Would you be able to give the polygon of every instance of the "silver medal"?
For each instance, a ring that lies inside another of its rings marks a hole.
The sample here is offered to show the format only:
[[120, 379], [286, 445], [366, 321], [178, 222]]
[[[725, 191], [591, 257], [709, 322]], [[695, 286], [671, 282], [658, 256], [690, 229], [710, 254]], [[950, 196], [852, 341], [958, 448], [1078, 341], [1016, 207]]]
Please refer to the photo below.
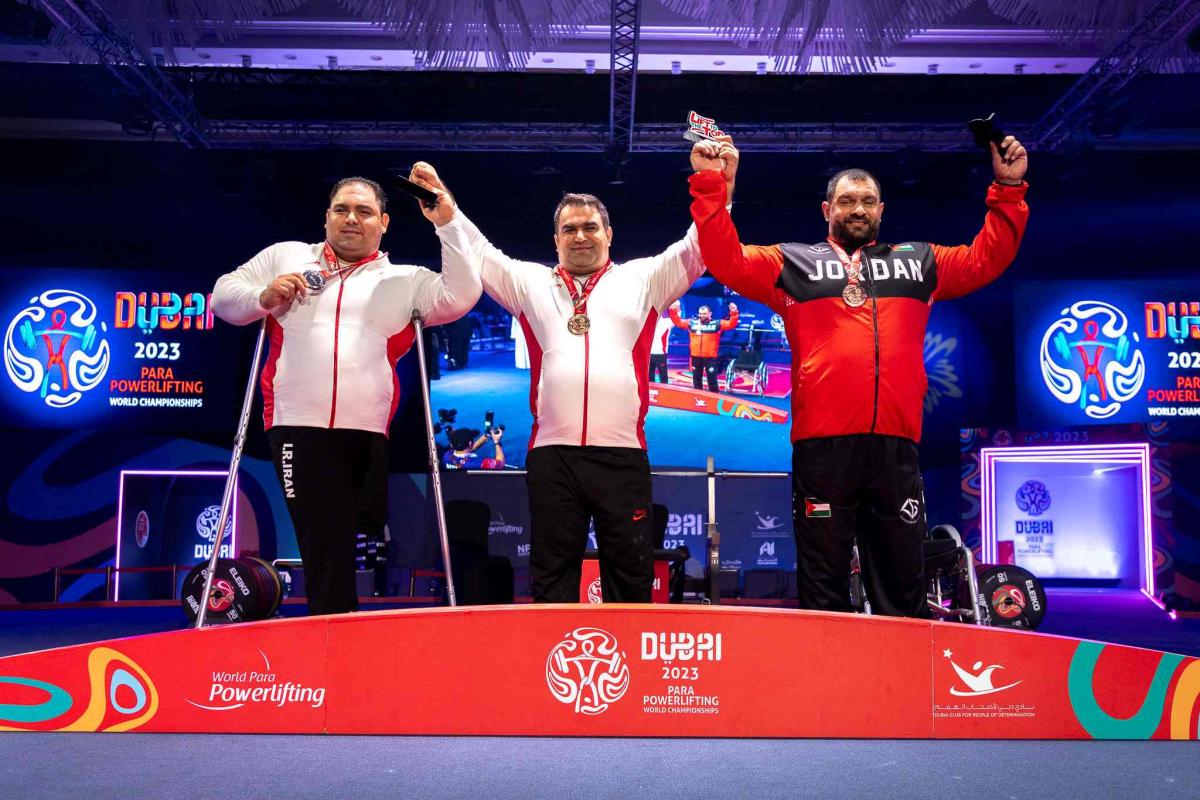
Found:
[[310, 292], [316, 293], [323, 289], [326, 284], [326, 279], [321, 273], [315, 270], [308, 270], [301, 274]]

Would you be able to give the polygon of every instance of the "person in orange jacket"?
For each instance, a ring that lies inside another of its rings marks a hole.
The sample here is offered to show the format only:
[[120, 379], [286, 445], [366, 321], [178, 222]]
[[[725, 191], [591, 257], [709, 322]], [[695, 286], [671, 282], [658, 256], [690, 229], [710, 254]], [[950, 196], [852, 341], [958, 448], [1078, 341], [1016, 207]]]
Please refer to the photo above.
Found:
[[692, 365], [693, 386], [697, 389], [703, 389], [703, 377], [707, 375], [708, 389], [713, 392], [719, 391], [717, 379], [719, 342], [722, 332], [736, 328], [739, 317], [737, 306], [729, 302], [727, 318], [719, 321], [713, 320], [711, 309], [705, 305], [699, 306], [697, 319], [684, 320], [679, 316], [680, 303], [677, 301], [668, 308], [671, 318], [676, 327], [688, 330], [690, 334], [690, 350]]

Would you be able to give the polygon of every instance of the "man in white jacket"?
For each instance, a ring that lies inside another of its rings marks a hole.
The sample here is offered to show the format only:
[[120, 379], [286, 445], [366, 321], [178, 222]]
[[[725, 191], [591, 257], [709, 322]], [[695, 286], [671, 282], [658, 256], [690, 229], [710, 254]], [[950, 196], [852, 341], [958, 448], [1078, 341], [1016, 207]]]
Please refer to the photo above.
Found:
[[[649, 403], [648, 383], [651, 343], [662, 312], [704, 272], [694, 227], [660, 254], [615, 265], [608, 256], [613, 233], [604, 203], [590, 194], [566, 194], [553, 214], [557, 267], [511, 259], [494, 246], [467, 219], [461, 219], [481, 268], [484, 290], [519, 320], [529, 347], [531, 371], [530, 404], [534, 424], [526, 462], [531, 522], [531, 591], [535, 602], [577, 602], [589, 521], [594, 520], [600, 559], [602, 593], [606, 602], [650, 602], [653, 577], [651, 482], [643, 426]], [[410, 177], [436, 190], [446, 190], [434, 168], [418, 161]]]
[[323, 243], [282, 242], [272, 245], [235, 270], [219, 278], [213, 291], [213, 310], [221, 319], [240, 326], [266, 318], [270, 349], [261, 377], [265, 426], [303, 560], [309, 614], [330, 614], [356, 610], [355, 545], [358, 506], [372, 463], [386, 463], [387, 430], [401, 398], [395, 364], [413, 343], [412, 312], [419, 309], [425, 324], [436, 325], [458, 319], [474, 305], [481, 293], [480, 278], [464, 227], [449, 196], [441, 192], [436, 208], [421, 208], [441, 239], [443, 272], [391, 262], [378, 248], [389, 223], [385, 193], [375, 181], [355, 176], [339, 181], [331, 192]]

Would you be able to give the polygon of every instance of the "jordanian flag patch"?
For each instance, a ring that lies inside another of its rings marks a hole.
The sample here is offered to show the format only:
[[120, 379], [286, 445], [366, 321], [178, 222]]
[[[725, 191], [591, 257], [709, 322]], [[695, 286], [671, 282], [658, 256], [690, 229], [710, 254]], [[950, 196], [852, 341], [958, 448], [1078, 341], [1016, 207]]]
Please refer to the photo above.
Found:
[[909, 244], [895, 244], [890, 246], [890, 250], [893, 252], [915, 252], [915, 248]]
[[815, 499], [805, 497], [805, 513], [807, 518], [827, 518], [831, 517], [830, 503], [818, 503]]

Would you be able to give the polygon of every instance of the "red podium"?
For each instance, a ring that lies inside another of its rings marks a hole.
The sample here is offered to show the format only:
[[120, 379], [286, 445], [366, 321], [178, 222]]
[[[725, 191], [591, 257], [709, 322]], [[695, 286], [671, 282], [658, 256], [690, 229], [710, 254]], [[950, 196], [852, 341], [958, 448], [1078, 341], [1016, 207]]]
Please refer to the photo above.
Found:
[[1196, 739], [1200, 660], [1172, 654], [1033, 633], [912, 620], [772, 609], [607, 604], [404, 610], [282, 620], [150, 635], [0, 658], [0, 726], [10, 730], [478, 735], [1080, 739]]

